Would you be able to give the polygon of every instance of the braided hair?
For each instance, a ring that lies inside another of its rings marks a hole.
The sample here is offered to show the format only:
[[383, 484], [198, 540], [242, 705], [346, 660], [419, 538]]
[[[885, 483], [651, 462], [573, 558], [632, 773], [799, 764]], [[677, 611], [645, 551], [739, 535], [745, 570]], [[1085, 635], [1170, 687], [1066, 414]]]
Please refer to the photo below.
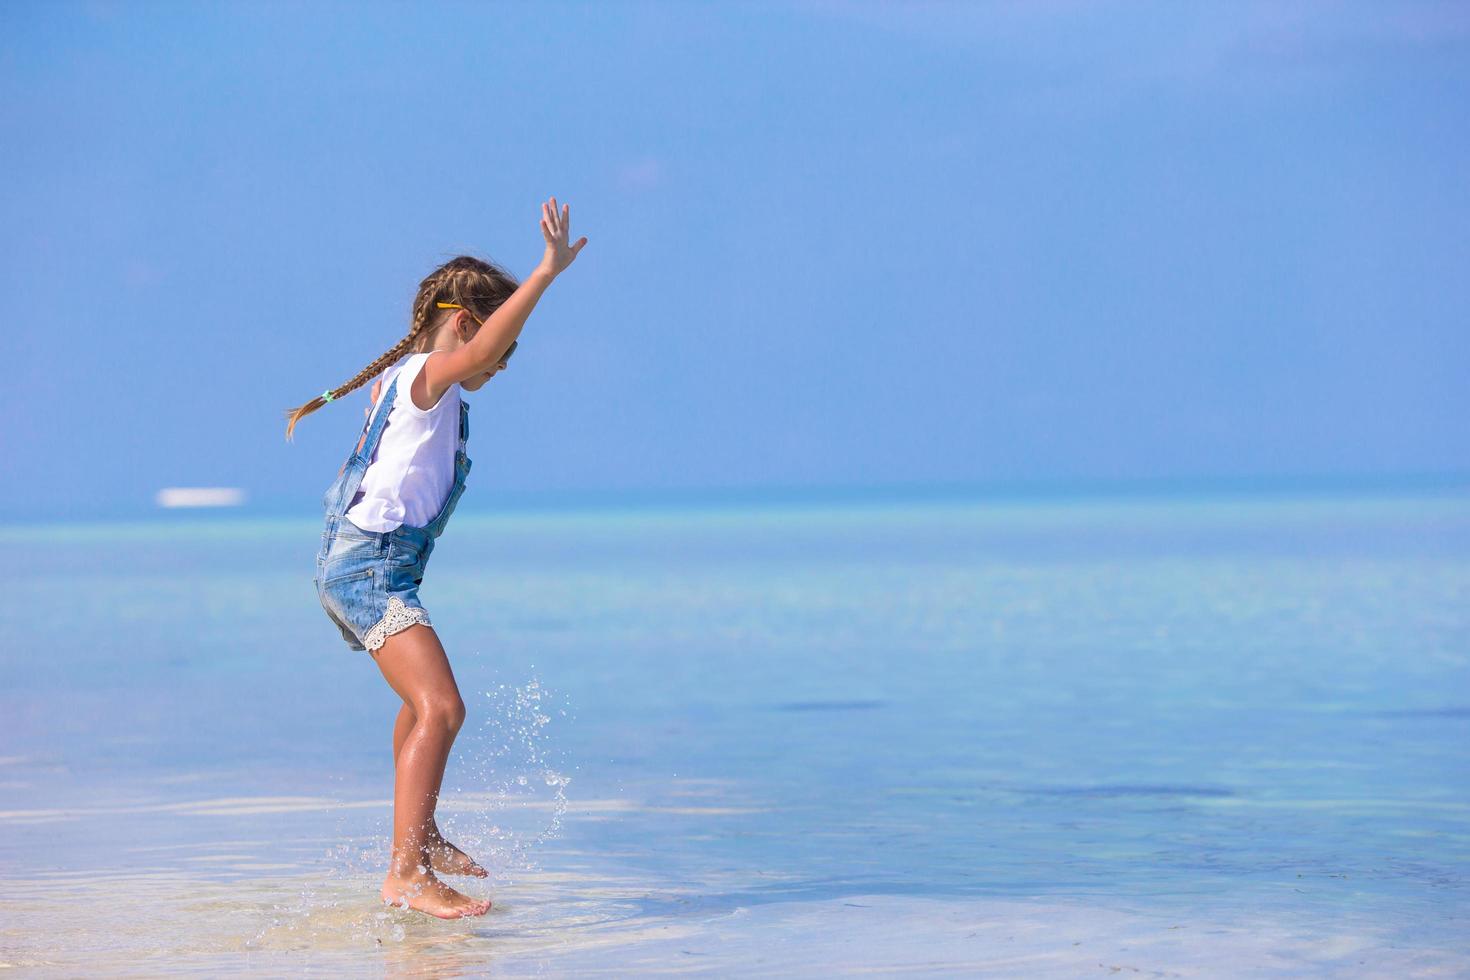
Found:
[[466, 255], [459, 255], [438, 267], [422, 280], [413, 303], [410, 328], [407, 334], [348, 381], [297, 407], [286, 409], [286, 439], [291, 441], [296, 423], [330, 401], [334, 401], [369, 382], [395, 363], [408, 351], [422, 352], [430, 342], [440, 322], [455, 314], [456, 310], [441, 310], [435, 305], [440, 302], [454, 303], [464, 307], [482, 323], [519, 287], [518, 281], [504, 269], [492, 262]]

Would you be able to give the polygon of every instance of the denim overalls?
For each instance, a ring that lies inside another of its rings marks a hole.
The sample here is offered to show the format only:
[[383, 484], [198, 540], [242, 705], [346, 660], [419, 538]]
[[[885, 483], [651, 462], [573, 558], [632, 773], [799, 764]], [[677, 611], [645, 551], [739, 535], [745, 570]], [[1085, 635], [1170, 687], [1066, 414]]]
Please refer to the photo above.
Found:
[[315, 582], [320, 602], [352, 650], [378, 650], [387, 637], [415, 623], [432, 624], [417, 595], [428, 559], [463, 491], [472, 464], [466, 453], [469, 405], [460, 400], [459, 441], [455, 452], [454, 482], [438, 515], [425, 527], [402, 526], [386, 532], [365, 531], [344, 516], [373, 457], [393, 406], [397, 381], [396, 375], [382, 396], [361, 448], [352, 452], [342, 470], [322, 498], [325, 517], [321, 546], [316, 558]]

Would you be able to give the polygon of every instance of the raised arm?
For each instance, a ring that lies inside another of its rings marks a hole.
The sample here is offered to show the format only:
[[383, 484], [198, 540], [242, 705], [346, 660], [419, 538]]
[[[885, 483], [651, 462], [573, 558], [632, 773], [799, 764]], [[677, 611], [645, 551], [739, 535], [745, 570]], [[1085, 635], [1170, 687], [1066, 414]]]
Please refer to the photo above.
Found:
[[586, 236], [569, 246], [569, 205], [563, 205], [560, 214], [557, 209], [556, 198], [542, 205], [541, 229], [547, 245], [541, 262], [516, 290], [485, 322], [470, 340], [455, 350], [432, 353], [425, 361], [422, 372], [428, 387], [428, 400], [431, 405], [452, 385], [490, 371], [518, 337], [535, 305], [551, 282], [570, 265], [587, 241]]
[[452, 385], [490, 371], [518, 337], [534, 307], [555, 277], [538, 266], [484, 323], [469, 341], [455, 350], [434, 353], [425, 361], [422, 372], [428, 385], [430, 403], [436, 403], [439, 396]]

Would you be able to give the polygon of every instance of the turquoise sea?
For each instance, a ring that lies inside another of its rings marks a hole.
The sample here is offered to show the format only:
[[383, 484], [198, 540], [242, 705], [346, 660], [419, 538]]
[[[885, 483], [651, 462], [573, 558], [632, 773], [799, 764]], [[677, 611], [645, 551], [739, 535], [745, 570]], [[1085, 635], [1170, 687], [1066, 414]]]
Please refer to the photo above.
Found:
[[449, 653], [470, 713], [447, 772], [440, 825], [494, 874], [453, 883], [495, 902], [486, 917], [448, 922], [381, 906], [376, 894], [387, 859], [395, 698], [366, 654], [349, 650], [319, 607], [312, 582], [319, 521], [206, 517], [0, 528], [5, 596], [0, 668], [0, 966], [37, 974], [793, 975], [867, 972], [975, 976], [1470, 976], [1470, 491], [802, 503], [457, 514], [431, 560], [421, 596]]

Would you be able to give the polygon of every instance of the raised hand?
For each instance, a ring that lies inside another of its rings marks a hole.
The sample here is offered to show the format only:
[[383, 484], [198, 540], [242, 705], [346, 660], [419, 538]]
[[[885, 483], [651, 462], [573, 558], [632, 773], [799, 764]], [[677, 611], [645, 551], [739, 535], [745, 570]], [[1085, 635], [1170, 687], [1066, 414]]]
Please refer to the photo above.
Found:
[[573, 262], [588, 239], [584, 236], [569, 246], [569, 205], [563, 204], [559, 212], [555, 196], [542, 204], [541, 228], [546, 242], [546, 248], [540, 267], [554, 277], [559, 274]]

